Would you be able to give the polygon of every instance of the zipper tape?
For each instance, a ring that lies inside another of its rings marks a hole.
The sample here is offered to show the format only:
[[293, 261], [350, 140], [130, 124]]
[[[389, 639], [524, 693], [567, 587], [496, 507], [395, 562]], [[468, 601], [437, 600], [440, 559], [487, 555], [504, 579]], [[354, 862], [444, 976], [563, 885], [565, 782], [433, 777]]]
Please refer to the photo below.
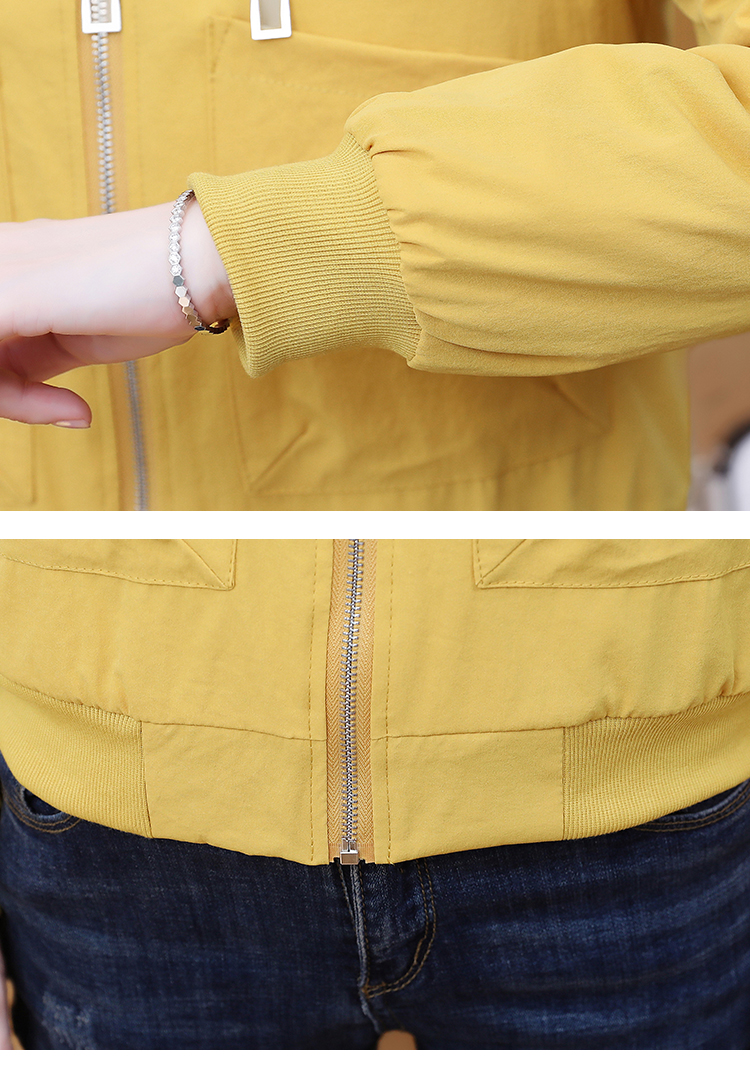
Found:
[[335, 540], [333, 544], [333, 563], [326, 671], [327, 762], [328, 766], [328, 828], [329, 858], [345, 864], [354, 864], [361, 860], [374, 861], [370, 756], [372, 666], [374, 621], [376, 540]]

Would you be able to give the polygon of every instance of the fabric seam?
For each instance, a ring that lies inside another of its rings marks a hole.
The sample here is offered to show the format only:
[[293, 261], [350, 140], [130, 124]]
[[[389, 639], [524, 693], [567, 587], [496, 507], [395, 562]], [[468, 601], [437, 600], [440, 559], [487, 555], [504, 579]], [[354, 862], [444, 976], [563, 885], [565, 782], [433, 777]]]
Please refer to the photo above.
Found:
[[220, 582], [228, 588], [231, 584], [236, 563], [237, 539], [232, 539], [231, 543], [232, 545], [226, 578], [222, 578], [206, 560], [189, 544], [187, 540], [183, 539], [182, 542], [186, 547], [216, 578]]
[[[581, 729], [599, 722], [629, 722], [662, 721], [683, 716], [697, 715], [708, 710], [727, 706], [744, 697], [750, 696], [750, 690], [724, 696], [716, 697], [701, 704], [663, 714], [618, 716], [606, 715], [571, 725], [562, 724], [553, 726], [495, 730], [484, 730], [451, 732], [387, 734], [372, 740], [379, 741], [432, 738], [452, 736], [490, 736], [510, 734], [546, 732]], [[201, 729], [222, 729], [242, 733], [251, 733], [286, 740], [317, 744], [326, 744], [325, 738], [291, 736], [243, 726], [220, 725], [182, 721], [162, 721], [143, 718], [135, 718], [121, 711], [112, 711], [96, 706], [52, 696], [26, 686], [0, 674], [0, 684], [4, 682], [8, 690], [29, 694], [38, 698], [45, 703], [63, 710], [77, 709], [89, 712], [99, 713], [140, 725], [172, 726]]]
[[482, 558], [480, 545], [484, 542], [485, 538], [479, 538], [474, 540], [474, 545], [476, 553], [476, 558], [481, 580], [484, 581], [496, 570], [504, 564], [526, 541], [525, 539], [516, 544], [506, 556], [501, 560], [489, 569], [485, 569]]
[[392, 541], [390, 546], [389, 559], [389, 614], [388, 651], [386, 677], [385, 712], [386, 741], [385, 746], [385, 777], [387, 832], [388, 845], [387, 850], [387, 861], [391, 863], [392, 845], [392, 826], [389, 771], [389, 746], [388, 742], [389, 730], [388, 726], [390, 706], [391, 680], [391, 660], [393, 621], [394, 579], [396, 542]]
[[145, 755], [143, 739], [143, 723], [141, 723], [138, 733], [139, 746], [140, 750], [140, 759], [142, 774], [142, 780], [144, 805], [145, 815], [150, 837], [154, 838], [151, 816], [147, 780]]
[[315, 626], [315, 614], [317, 595], [318, 556], [320, 545], [316, 540], [314, 550], [314, 559], [313, 582], [311, 612], [310, 637], [310, 648], [308, 682], [308, 735], [310, 759], [310, 778], [309, 783], [310, 805], [309, 811], [310, 825], [310, 860], [312, 864], [314, 857], [314, 822], [313, 799], [314, 777], [314, 752], [312, 732], [312, 681]]
[[[142, 577], [121, 573], [100, 568], [89, 568], [55, 565], [44, 565], [15, 556], [0, 552], [0, 558], [36, 569], [45, 571], [64, 572], [105, 576], [128, 581], [138, 584], [156, 585], [179, 588], [183, 587], [192, 588], [202, 588], [215, 591], [232, 591], [226, 584], [219, 588], [204, 582], [177, 581], [154, 577]], [[209, 571], [220, 581], [222, 580], [204, 561], [197, 553], [190, 549], [193, 555], [201, 560]]]
[[132, 717], [124, 712], [107, 710], [98, 706], [56, 697], [14, 681], [0, 674], [0, 685], [4, 685], [7, 691], [18, 695], [30, 697], [32, 701], [64, 711], [80, 711], [92, 714], [100, 714], [138, 726], [148, 725], [161, 726], [172, 726], [202, 729], [220, 729], [243, 733], [250, 733], [285, 740], [316, 744], [325, 744], [325, 739], [306, 736], [301, 737], [274, 733], [267, 731], [246, 727], [177, 721], [163, 721]]

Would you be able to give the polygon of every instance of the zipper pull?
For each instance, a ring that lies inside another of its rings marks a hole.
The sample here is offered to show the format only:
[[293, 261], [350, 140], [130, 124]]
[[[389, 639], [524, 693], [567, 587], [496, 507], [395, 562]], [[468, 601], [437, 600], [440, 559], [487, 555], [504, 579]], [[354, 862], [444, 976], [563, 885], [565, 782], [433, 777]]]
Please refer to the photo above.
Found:
[[89, 34], [120, 32], [122, 28], [121, 9], [120, 0], [81, 0], [81, 10], [82, 32]]
[[250, 7], [250, 15], [251, 35], [253, 39], [258, 40], [285, 38], [292, 35], [290, 4], [290, 0], [251, 0]]
[[344, 838], [342, 838], [341, 848], [339, 858], [341, 864], [357, 864], [359, 860], [359, 852], [356, 840]]

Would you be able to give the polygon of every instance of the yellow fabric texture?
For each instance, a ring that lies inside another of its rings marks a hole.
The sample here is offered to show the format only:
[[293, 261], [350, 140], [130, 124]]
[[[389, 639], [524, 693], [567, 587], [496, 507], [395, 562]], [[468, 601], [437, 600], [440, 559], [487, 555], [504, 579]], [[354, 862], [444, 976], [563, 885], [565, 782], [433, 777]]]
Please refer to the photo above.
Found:
[[[366, 725], [367, 749], [358, 764], [370, 770], [359, 797], [371, 797], [375, 862], [394, 862], [422, 855], [503, 844], [594, 835], [638, 824], [726, 789], [750, 775], [750, 540], [490, 540], [378, 541], [371, 612], [372, 666]], [[340, 649], [329, 629], [335, 557], [331, 541], [4, 541], [0, 545], [0, 748], [17, 778], [40, 797], [72, 814], [131, 832], [199, 842], [313, 865], [329, 861], [326, 670], [340, 665]]]
[[[86, 434], [0, 423], [0, 507], [112, 509], [135, 506], [133, 423], [141, 424], [150, 507], [158, 509], [438, 509], [681, 508], [688, 484], [686, 395], [682, 357], [670, 349], [748, 327], [745, 295], [747, 219], [747, 16], [745, 3], [683, 3], [699, 26], [705, 46], [687, 54], [665, 46], [661, 0], [478, 0], [469, 13], [448, 0], [433, 0], [426, 20], [423, 0], [392, 2], [297, 0], [291, 39], [252, 41], [246, 0], [184, 0], [177, 20], [168, 5], [132, 0], [109, 44], [118, 209], [172, 199], [191, 173], [237, 294], [241, 327], [233, 338], [203, 338], [138, 364], [141, 399], [135, 419], [122, 367], [76, 371], [70, 380], [95, 408], [95, 426]], [[91, 41], [78, 27], [78, 9], [64, 0], [31, 0], [0, 12], [0, 61], [3, 71], [0, 214], [7, 219], [90, 214], [99, 210]], [[178, 94], [189, 128], [164, 104]]]

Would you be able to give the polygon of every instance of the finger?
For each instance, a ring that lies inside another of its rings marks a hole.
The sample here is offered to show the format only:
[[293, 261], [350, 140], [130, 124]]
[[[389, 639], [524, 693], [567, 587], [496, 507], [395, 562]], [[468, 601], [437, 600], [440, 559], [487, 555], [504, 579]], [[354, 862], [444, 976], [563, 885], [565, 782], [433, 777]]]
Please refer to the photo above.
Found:
[[75, 336], [48, 334], [32, 337], [13, 336], [0, 341], [0, 372], [5, 368], [21, 379], [32, 381], [45, 381], [58, 375], [86, 365], [124, 362], [144, 357], [183, 343], [193, 335], [188, 326], [188, 332], [170, 337], [112, 336]]
[[81, 366], [83, 361], [62, 346], [55, 335], [48, 334], [35, 337], [26, 337], [14, 336], [0, 341], [0, 371], [7, 370], [22, 380], [35, 381], [45, 381], [60, 374]]
[[0, 957], [0, 1050], [12, 1050], [11, 1028], [7, 995], [6, 977], [2, 957]]
[[38, 382], [29, 382], [8, 371], [0, 370], [0, 417], [30, 424], [54, 424], [72, 428], [87, 428], [91, 421], [91, 411], [87, 403], [78, 395], [70, 390]]

